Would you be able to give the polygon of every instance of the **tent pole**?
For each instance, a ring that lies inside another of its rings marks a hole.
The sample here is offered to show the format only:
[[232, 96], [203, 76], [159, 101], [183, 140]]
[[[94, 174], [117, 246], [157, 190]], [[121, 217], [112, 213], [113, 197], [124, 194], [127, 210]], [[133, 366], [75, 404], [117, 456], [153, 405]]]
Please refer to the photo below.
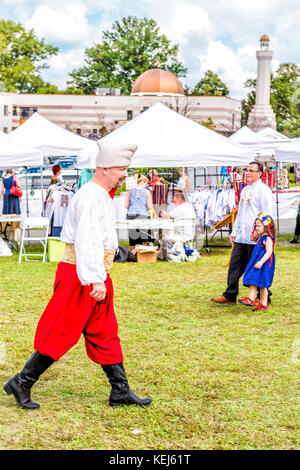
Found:
[[43, 165], [39, 168], [41, 168], [41, 195], [42, 211], [42, 217], [44, 217], [44, 205], [43, 200], [44, 202], [43, 191]]
[[26, 212], [28, 218], [29, 216], [29, 208], [28, 191], [28, 171], [26, 166], [25, 169], [26, 175], [25, 180], [26, 196]]
[[279, 219], [279, 208], [278, 191], [278, 162], [276, 162], [276, 208], [277, 226], [277, 232], [278, 238], [280, 234]]

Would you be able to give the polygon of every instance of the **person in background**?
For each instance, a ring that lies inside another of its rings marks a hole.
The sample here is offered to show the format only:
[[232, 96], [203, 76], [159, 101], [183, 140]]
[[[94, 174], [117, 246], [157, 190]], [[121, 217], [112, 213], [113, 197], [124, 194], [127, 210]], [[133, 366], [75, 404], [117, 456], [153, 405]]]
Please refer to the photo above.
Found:
[[[260, 180], [263, 173], [263, 165], [258, 162], [254, 161], [248, 164], [246, 172], [246, 180], [248, 184], [241, 191], [237, 215], [230, 238], [230, 242], [234, 245], [232, 250], [227, 279], [227, 288], [221, 297], [213, 297], [210, 300], [219, 304], [235, 304], [239, 289], [239, 279], [243, 274], [250, 259], [255, 243], [251, 238], [254, 222], [259, 212], [265, 212], [272, 215], [272, 193], [270, 188]], [[260, 303], [259, 298], [256, 298], [256, 304]], [[270, 302], [271, 291], [268, 300]]]
[[7, 169], [0, 184], [1, 195], [3, 198], [3, 208], [2, 213], [5, 214], [18, 215], [21, 213], [20, 208], [20, 204], [19, 197], [14, 195], [10, 194], [10, 191], [13, 185], [20, 187], [19, 179], [14, 174], [12, 169]]
[[160, 182], [160, 177], [159, 179], [158, 174], [156, 170], [155, 169], [151, 169], [149, 172], [149, 178], [150, 176], [149, 185], [151, 187], [158, 184], [162, 184]]
[[[131, 188], [125, 195], [125, 208], [128, 209], [127, 218], [128, 220], [141, 219], [147, 219], [151, 217], [149, 211], [153, 210], [152, 200], [150, 191], [146, 189], [148, 183], [148, 179], [144, 175], [140, 175], [137, 179], [137, 183], [136, 187]], [[144, 230], [142, 231], [138, 229], [129, 229], [129, 244], [131, 251], [135, 245], [146, 243], [152, 239], [151, 232]]]
[[[190, 203], [186, 202], [182, 191], [175, 191], [173, 197], [173, 201], [174, 207], [168, 212], [164, 211], [163, 210], [161, 214], [163, 218], [178, 219], [196, 219], [196, 215], [193, 207]], [[177, 227], [175, 231], [180, 234], [183, 242], [192, 241], [195, 234], [195, 230], [193, 224], [189, 224], [189, 225]]]
[[296, 218], [296, 224], [294, 234], [293, 240], [292, 238], [289, 242], [289, 243], [296, 244], [298, 243], [300, 232], [300, 204], [299, 202], [298, 208], [298, 212]]
[[181, 190], [186, 201], [188, 201], [188, 195], [189, 191], [190, 183], [186, 168], [181, 168], [180, 171], [180, 177], [177, 184], [177, 188], [175, 189], [179, 189]]
[[52, 171], [53, 175], [50, 182], [50, 185], [59, 183], [63, 184], [63, 178], [61, 174], [62, 170], [62, 167], [58, 164], [56, 164], [52, 166]]

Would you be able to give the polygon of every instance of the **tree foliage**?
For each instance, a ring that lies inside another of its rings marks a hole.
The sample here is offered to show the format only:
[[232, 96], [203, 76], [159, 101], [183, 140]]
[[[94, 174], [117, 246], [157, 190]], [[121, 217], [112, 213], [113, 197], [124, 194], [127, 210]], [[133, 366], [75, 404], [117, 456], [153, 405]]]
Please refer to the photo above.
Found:
[[70, 73], [71, 79], [68, 83], [82, 90], [87, 94], [91, 94], [99, 87], [120, 88], [122, 94], [130, 94], [132, 86], [137, 77], [145, 71], [159, 66], [164, 69], [172, 72], [177, 76], [185, 76], [187, 69], [178, 61], [178, 45], [172, 45], [164, 34], [160, 34], [158, 26], [154, 19], [140, 18], [129, 16], [114, 22], [111, 30], [103, 32], [103, 41], [85, 50], [85, 66]]
[[69, 86], [64, 90], [59, 90], [57, 86], [46, 82], [41, 85], [36, 91], [36, 93], [41, 94], [71, 94], [82, 95], [83, 91], [80, 89], [73, 87]]
[[[289, 63], [281, 63], [273, 75], [271, 73], [270, 95], [270, 103], [275, 113], [276, 117], [277, 130], [291, 137], [300, 136], [300, 67], [295, 64]], [[246, 100], [242, 100], [242, 125], [247, 124], [249, 114], [255, 103], [256, 97], [256, 80], [252, 79], [248, 79], [245, 83], [245, 87], [250, 89]]]
[[43, 40], [39, 40], [33, 30], [28, 31], [19, 23], [17, 24], [12, 21], [0, 20], [0, 79], [6, 92], [35, 93], [39, 87], [45, 86], [40, 74], [41, 70], [47, 68], [46, 59], [53, 55], [57, 54], [59, 48], [46, 44]]
[[200, 124], [204, 126], [205, 127], [206, 127], [211, 130], [216, 131], [216, 126], [212, 118], [210, 117], [208, 117], [207, 120], [201, 121]]
[[220, 78], [219, 76], [210, 70], [207, 70], [201, 80], [196, 84], [194, 88], [189, 94], [199, 96], [229, 96], [229, 90], [224, 82]]

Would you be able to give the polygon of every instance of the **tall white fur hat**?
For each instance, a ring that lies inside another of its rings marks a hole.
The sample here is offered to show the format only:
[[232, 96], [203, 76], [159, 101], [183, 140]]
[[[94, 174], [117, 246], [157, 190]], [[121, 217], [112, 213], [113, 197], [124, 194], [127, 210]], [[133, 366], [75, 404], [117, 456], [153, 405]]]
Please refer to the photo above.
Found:
[[119, 167], [127, 167], [130, 165], [131, 161], [133, 155], [137, 149], [137, 144], [118, 144], [104, 141], [100, 140], [97, 142], [99, 149], [96, 159], [96, 167], [106, 168]]

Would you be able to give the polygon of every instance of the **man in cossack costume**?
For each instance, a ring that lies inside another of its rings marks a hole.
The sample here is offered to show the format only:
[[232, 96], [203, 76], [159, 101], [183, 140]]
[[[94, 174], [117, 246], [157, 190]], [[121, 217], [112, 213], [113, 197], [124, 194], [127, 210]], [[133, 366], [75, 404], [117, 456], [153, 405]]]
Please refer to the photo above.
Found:
[[13, 394], [19, 406], [23, 409], [37, 409], [40, 405], [30, 399], [31, 388], [43, 372], [62, 356], [84, 335], [87, 354], [91, 360], [101, 365], [111, 385], [111, 391], [109, 401], [109, 406], [128, 405], [136, 405], [145, 406], [151, 403], [151, 398], [138, 398], [129, 387], [123, 364], [123, 356], [118, 333], [118, 327], [113, 304], [113, 288], [112, 281], [108, 272], [112, 265], [118, 243], [113, 214], [112, 198], [116, 188], [121, 186], [127, 175], [127, 170], [133, 155], [137, 148], [136, 144], [113, 144], [98, 141], [99, 150], [96, 161], [96, 171], [92, 180], [84, 185], [74, 196], [66, 215], [60, 239], [66, 244], [63, 260], [58, 265], [54, 286], [54, 292], [37, 326], [34, 344], [35, 351], [26, 363], [22, 371], [10, 379], [3, 387], [7, 394]]

